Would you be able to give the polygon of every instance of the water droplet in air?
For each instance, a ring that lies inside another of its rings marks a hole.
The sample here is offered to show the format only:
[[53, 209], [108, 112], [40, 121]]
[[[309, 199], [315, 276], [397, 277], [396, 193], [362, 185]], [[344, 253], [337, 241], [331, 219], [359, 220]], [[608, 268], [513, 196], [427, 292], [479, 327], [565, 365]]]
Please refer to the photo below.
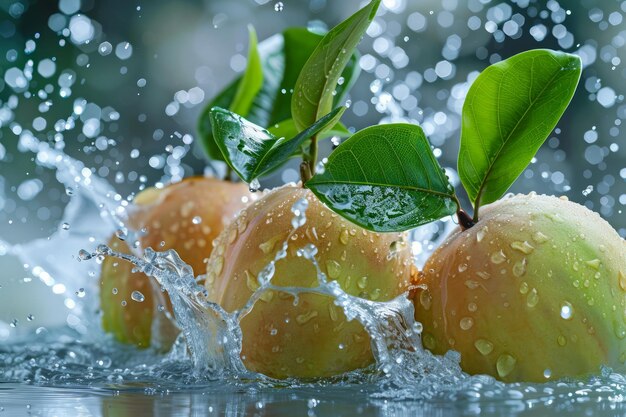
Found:
[[192, 218], [192, 223], [196, 225], [200, 224], [202, 222], [202, 218], [200, 216], [196, 216]]
[[80, 298], [83, 298], [85, 295], [86, 294], [84, 288], [80, 288], [75, 294]]
[[93, 256], [91, 253], [84, 249], [81, 249], [78, 254], [80, 260], [88, 260], [92, 258]]
[[30, 314], [28, 314], [27, 319], [29, 321], [33, 321], [34, 319], [34, 315]]
[[63, 224], [62, 222], [61, 228], [64, 230], [69, 230], [70, 228], [70, 224], [66, 222], [64, 222]]
[[14, 328], [17, 327], [18, 323], [18, 320], [17, 319], [13, 319], [10, 324], [10, 326]]
[[544, 370], [543, 374], [544, 378], [548, 379], [550, 378], [552, 373], [550, 369], [548, 368]]
[[115, 232], [116, 237], [121, 240], [123, 241], [127, 239], [128, 234], [127, 230], [124, 228], [120, 228], [122, 229], [117, 229]]
[[306, 211], [308, 207], [308, 201], [306, 198], [302, 198], [297, 201], [293, 205], [291, 209], [292, 213], [296, 216], [292, 220], [292, 228], [296, 229], [302, 226], [306, 223]]
[[276, 3], [275, 2], [274, 9], [275, 11], [280, 12], [284, 10], [284, 3], [280, 1]]

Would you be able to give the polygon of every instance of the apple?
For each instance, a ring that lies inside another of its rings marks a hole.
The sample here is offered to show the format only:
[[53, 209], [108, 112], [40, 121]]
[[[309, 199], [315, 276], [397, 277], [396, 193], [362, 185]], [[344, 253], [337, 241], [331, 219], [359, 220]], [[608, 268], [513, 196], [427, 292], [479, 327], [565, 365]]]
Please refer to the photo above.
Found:
[[[251, 296], [259, 287], [258, 275], [275, 257], [283, 242], [289, 241], [286, 257], [277, 261], [271, 283], [277, 286], [312, 288], [318, 286], [316, 269], [311, 261], [297, 255], [298, 250], [312, 243], [318, 249], [316, 260], [328, 280], [336, 280], [347, 293], [370, 300], [383, 301], [392, 299], [406, 291], [410, 285], [413, 261], [405, 233], [373, 233], [353, 224], [328, 209], [312, 192], [292, 183], [273, 190], [240, 212], [239, 216], [219, 236], [209, 262], [205, 284], [211, 301], [219, 303], [225, 310], [231, 312], [243, 308]], [[309, 293], [300, 293], [296, 302], [293, 295], [279, 290], [265, 290], [251, 311], [240, 320], [243, 339], [241, 358], [248, 369], [276, 378], [297, 377], [301, 378], [326, 377], [368, 366], [374, 361], [367, 332], [357, 320], [347, 321], [342, 309], [331, 296]], [[307, 199], [306, 223], [291, 235], [293, 214], [290, 208], [301, 199]]]
[[[158, 251], [173, 249], [191, 266], [196, 274], [203, 273], [212, 250], [212, 242], [239, 211], [255, 198], [245, 184], [204, 177], [192, 177], [170, 185], [162, 189], [150, 188], [138, 194], [135, 200], [136, 210], [131, 214], [130, 226], [137, 230], [146, 230], [139, 240], [138, 252], [149, 247]], [[119, 258], [107, 257], [102, 266], [100, 295], [103, 327], [106, 332], [112, 333], [118, 341], [133, 344], [144, 348], [152, 345], [167, 350], [179, 332], [168, 318], [173, 314], [169, 298], [156, 283], [142, 273], [134, 273], [132, 264]], [[114, 236], [108, 244], [112, 249], [124, 253], [131, 253], [128, 244]]]
[[438, 354], [451, 350], [460, 351], [462, 368], [470, 374], [490, 374], [503, 381], [531, 381], [538, 382], [565, 377], [577, 377], [598, 372], [603, 364], [617, 370], [624, 370], [626, 361], [626, 244], [613, 228], [597, 214], [580, 205], [563, 198], [532, 194], [506, 198], [484, 207], [479, 221], [467, 230], [458, 229], [430, 257], [417, 281], [418, 288], [413, 294], [416, 319], [424, 325], [422, 340], [425, 347]]

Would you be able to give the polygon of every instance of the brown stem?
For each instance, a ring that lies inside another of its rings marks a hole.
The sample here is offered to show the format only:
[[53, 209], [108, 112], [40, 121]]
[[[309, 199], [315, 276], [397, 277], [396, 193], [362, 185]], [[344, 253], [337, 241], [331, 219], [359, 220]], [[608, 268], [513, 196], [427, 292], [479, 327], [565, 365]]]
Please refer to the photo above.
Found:
[[475, 225], [475, 223], [470, 215], [460, 208], [459, 207], [456, 214], [460, 225], [463, 231], [467, 230]]
[[310, 166], [308, 162], [304, 161], [302, 161], [300, 165], [300, 175], [303, 186], [312, 176], [312, 174]]

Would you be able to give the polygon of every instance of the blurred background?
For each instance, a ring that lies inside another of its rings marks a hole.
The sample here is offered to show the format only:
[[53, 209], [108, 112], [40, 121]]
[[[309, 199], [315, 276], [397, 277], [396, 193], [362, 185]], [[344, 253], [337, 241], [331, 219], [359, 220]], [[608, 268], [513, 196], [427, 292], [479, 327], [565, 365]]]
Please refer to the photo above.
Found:
[[[0, 225], [0, 239], [13, 245], [48, 236], [62, 228], [62, 213], [70, 197], [52, 170], [36, 165], [33, 155], [19, 144], [20, 136], [29, 133], [85, 163], [92, 173], [108, 180], [124, 198], [149, 185], [204, 172], [207, 165], [196, 139], [196, 117], [213, 96], [246, 67], [247, 25], [253, 23], [261, 40], [292, 26], [331, 27], [351, 14], [364, 2], [356, 0], [169, 0], [134, 1], [122, 0], [0, 0]], [[403, 121], [422, 124], [442, 165], [454, 176], [459, 139], [460, 113], [467, 88], [482, 68], [530, 48], [559, 49], [580, 54], [585, 68], [577, 93], [560, 124], [510, 191], [564, 195], [598, 212], [617, 229], [622, 237], [626, 236], [626, 133], [621, 125], [626, 116], [624, 93], [626, 82], [626, 1], [613, 0], [543, 1], [519, 0], [383, 0], [382, 7], [360, 46], [362, 75], [350, 94], [345, 124], [356, 130], [378, 122]], [[65, 321], [64, 302], [14, 257], [0, 255], [0, 340], [8, 335], [14, 323], [29, 329]], [[265, 188], [297, 179], [296, 170], [293, 165], [261, 183]], [[75, 254], [68, 254], [66, 269], [75, 265]]]

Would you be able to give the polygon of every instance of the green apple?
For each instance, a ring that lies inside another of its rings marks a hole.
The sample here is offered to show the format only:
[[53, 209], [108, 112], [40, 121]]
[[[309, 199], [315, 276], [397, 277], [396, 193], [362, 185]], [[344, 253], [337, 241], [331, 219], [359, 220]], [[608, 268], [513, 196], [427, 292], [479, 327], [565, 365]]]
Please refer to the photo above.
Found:
[[416, 319], [424, 325], [423, 345], [439, 355], [451, 349], [460, 352], [462, 369], [472, 374], [488, 374], [504, 381], [543, 381], [565, 377], [576, 377], [599, 372], [602, 364], [617, 370], [626, 370], [626, 244], [608, 223], [597, 214], [580, 205], [561, 198], [531, 194], [504, 199], [482, 208], [480, 220], [471, 228], [454, 232], [440, 248], [431, 256], [417, 282], [419, 288], [413, 294]]
[[[347, 221], [328, 209], [311, 192], [296, 185], [287, 185], [270, 192], [244, 210], [219, 236], [208, 264], [206, 284], [210, 300], [218, 303], [229, 312], [241, 309], [260, 285], [257, 277], [262, 269], [273, 260], [285, 241], [289, 244], [286, 257], [277, 261], [271, 283], [278, 286], [315, 288], [318, 284], [316, 269], [311, 261], [297, 255], [298, 250], [312, 243], [317, 249], [317, 262], [329, 280], [336, 280], [347, 293], [370, 300], [383, 301], [390, 300], [406, 291], [411, 280], [412, 258], [405, 233], [380, 234], [368, 231]], [[374, 361], [367, 332], [357, 320], [347, 321], [342, 309], [329, 296], [309, 293], [300, 294], [296, 303], [291, 294], [277, 290], [266, 290], [250, 312], [241, 319], [243, 338], [242, 358], [248, 369], [277, 378], [296, 377], [305, 378], [329, 376], [368, 366]], [[307, 199], [306, 223], [290, 236], [294, 215], [291, 210], [292, 206], [301, 199]]]
[[[146, 233], [139, 238], [140, 250], [149, 247], [158, 251], [173, 249], [191, 266], [196, 274], [204, 273], [207, 261], [213, 248], [212, 242], [239, 211], [255, 198], [245, 184], [228, 182], [212, 178], [192, 177], [181, 182], [170, 185], [162, 189], [150, 188], [139, 194], [134, 201], [138, 209], [132, 213], [130, 226], [139, 230], [145, 227]], [[159, 286], [142, 273], [134, 273], [132, 264], [119, 258], [107, 257], [102, 266], [100, 295], [103, 327], [105, 331], [113, 334], [118, 341], [137, 345], [144, 348], [152, 345], [167, 350], [179, 332], [166, 316], [173, 314], [168, 295], [161, 291]], [[123, 253], [131, 253], [127, 244], [114, 236], [109, 243], [110, 248]]]

